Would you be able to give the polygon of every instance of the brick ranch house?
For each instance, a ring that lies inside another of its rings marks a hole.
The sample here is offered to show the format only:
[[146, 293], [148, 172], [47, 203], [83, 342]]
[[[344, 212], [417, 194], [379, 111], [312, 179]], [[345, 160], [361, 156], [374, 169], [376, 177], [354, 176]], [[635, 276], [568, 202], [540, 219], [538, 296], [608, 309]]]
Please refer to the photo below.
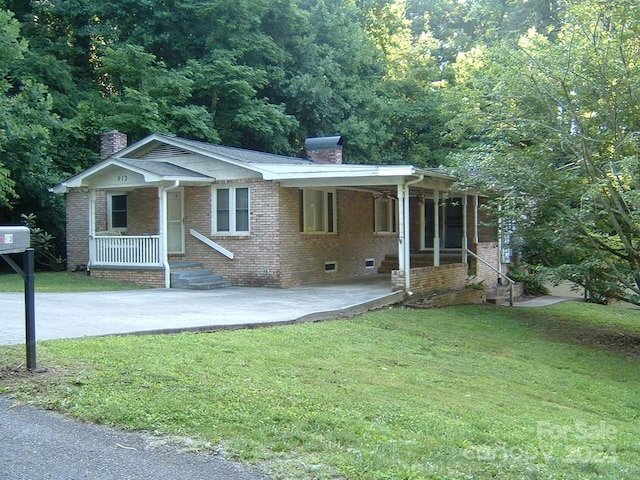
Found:
[[127, 147], [126, 135], [114, 130], [100, 137], [102, 161], [51, 189], [66, 196], [68, 270], [87, 269], [92, 276], [125, 280], [158, 287], [185, 286], [177, 273], [198, 264], [235, 285], [284, 288], [388, 273], [392, 290], [418, 291], [443, 290], [463, 286], [470, 268], [489, 285], [497, 283], [498, 275], [470, 255], [469, 250], [505, 274], [495, 228], [482, 227], [481, 197], [472, 192], [451, 192], [454, 178], [435, 169], [420, 169], [407, 165], [360, 165], [342, 164], [342, 137], [307, 139], [308, 158], [290, 157], [216, 145], [164, 135], [151, 135]]

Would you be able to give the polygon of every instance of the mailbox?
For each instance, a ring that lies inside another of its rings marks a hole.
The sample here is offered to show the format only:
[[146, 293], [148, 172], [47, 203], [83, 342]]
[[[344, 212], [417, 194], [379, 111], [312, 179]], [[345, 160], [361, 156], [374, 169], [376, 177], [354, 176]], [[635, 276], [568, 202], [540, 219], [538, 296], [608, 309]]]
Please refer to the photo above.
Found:
[[0, 226], [0, 254], [23, 253], [26, 249], [30, 248], [30, 232], [28, 227], [16, 226]]

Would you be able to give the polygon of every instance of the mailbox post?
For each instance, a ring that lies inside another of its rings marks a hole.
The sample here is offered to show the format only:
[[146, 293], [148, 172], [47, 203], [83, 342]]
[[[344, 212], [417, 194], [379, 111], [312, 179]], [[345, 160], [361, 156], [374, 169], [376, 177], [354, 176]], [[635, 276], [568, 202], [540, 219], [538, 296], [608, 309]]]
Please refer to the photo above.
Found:
[[[25, 323], [27, 368], [31, 370], [36, 368], [35, 314], [35, 296], [34, 251], [30, 246], [30, 232], [27, 227], [5, 226], [0, 226], [0, 256], [19, 274], [23, 277], [25, 286], [24, 290], [25, 296]], [[22, 268], [8, 255], [22, 253], [23, 257], [23, 263]]]

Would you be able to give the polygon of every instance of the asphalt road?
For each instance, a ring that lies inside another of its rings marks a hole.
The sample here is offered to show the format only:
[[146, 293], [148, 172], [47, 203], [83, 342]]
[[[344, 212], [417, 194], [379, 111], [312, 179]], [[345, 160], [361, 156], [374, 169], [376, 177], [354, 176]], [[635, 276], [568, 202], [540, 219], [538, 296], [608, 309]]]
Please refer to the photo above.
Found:
[[10, 398], [0, 397], [0, 478], [4, 480], [171, 480], [264, 480], [268, 477], [225, 460], [218, 456], [184, 452], [185, 442], [170, 442], [148, 434], [123, 432], [100, 426], [82, 423], [35, 407], [15, 404]]

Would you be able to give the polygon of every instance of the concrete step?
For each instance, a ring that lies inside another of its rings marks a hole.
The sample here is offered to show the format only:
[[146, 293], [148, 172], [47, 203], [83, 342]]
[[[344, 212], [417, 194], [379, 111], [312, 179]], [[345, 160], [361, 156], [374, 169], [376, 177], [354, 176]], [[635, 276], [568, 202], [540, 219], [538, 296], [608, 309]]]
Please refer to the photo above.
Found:
[[[510, 287], [507, 283], [507, 285], [499, 285], [488, 287], [486, 289], [486, 303], [497, 305], [502, 305], [509, 304], [510, 300]], [[516, 298], [519, 294], [517, 288], [515, 292]]]
[[192, 282], [188, 284], [185, 288], [197, 290], [208, 290], [220, 288], [227, 288], [232, 286], [231, 282], [226, 280], [221, 279], [214, 281], [202, 281]]
[[208, 269], [197, 268], [195, 269], [172, 271], [170, 276], [172, 288], [178, 288], [202, 290], [227, 287], [231, 286], [231, 282], [224, 280], [221, 275], [214, 274]]

